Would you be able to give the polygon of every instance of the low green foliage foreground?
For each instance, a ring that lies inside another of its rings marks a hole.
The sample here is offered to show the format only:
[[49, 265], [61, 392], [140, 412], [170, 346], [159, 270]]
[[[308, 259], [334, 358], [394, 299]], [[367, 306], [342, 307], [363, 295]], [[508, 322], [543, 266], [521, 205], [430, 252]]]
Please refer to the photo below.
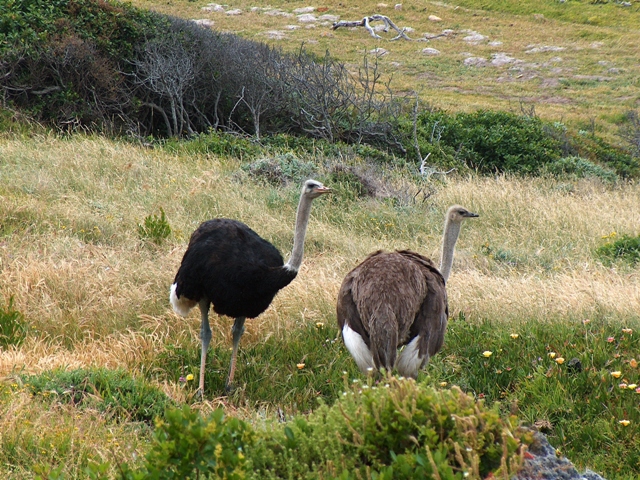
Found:
[[[189, 405], [177, 406], [149, 384], [154, 379], [170, 378], [181, 360], [174, 344], [171, 355], [162, 357], [147, 376], [134, 380], [122, 372], [97, 371], [51, 372], [42, 375], [21, 377], [25, 389], [46, 407], [69, 403], [78, 409], [97, 409], [112, 423], [148, 421], [147, 412], [167, 407], [165, 413], [156, 417], [146, 455], [133, 461], [105, 461], [88, 456], [79, 464], [67, 464], [64, 457], [30, 459], [46, 478], [198, 478], [383, 478], [415, 478], [416, 474], [427, 477], [437, 470], [441, 478], [486, 478], [491, 472], [497, 478], [521, 465], [522, 448], [532, 438], [520, 426], [536, 425], [546, 433], [559, 455], [565, 455], [580, 469], [591, 468], [610, 480], [632, 478], [640, 467], [640, 371], [638, 361], [640, 324], [634, 319], [627, 326], [607, 319], [568, 319], [551, 322], [529, 321], [514, 326], [487, 320], [470, 321], [462, 315], [450, 321], [445, 347], [416, 381], [387, 377], [363, 378], [340, 343], [325, 341], [338, 333], [331, 327], [309, 325], [277, 343], [270, 340], [240, 350], [239, 391], [226, 400], [238, 406], [271, 405], [285, 411], [284, 420], [270, 415], [243, 419], [220, 410], [205, 416]], [[30, 438], [28, 425], [22, 439], [3, 439], [0, 461], [7, 465], [9, 452], [52, 447], [20, 444]], [[215, 396], [223, 387], [214, 376], [224, 377], [213, 365], [207, 397]], [[70, 434], [48, 436], [46, 442], [73, 443]], [[197, 346], [192, 346], [193, 355], [181, 357], [186, 364], [197, 363]], [[314, 354], [296, 366], [296, 354], [305, 350]], [[187, 393], [196, 391], [191, 381], [182, 380]], [[295, 404], [302, 413], [289, 415]]]
[[433, 388], [418, 385], [412, 380], [399, 380], [389, 376], [386, 383], [357, 383], [345, 391], [343, 397], [332, 406], [323, 405], [308, 417], [298, 417], [287, 424], [268, 429], [254, 428], [217, 410], [205, 420], [187, 407], [167, 412], [165, 419], [158, 421], [152, 447], [141, 467], [135, 469], [125, 466], [122, 477], [128, 479], [169, 478], [197, 478], [201, 475], [228, 479], [329, 478], [352, 479], [360, 478], [405, 479], [434, 477], [444, 479], [483, 478], [492, 472], [505, 478], [517, 470], [522, 461], [521, 441], [530, 442], [531, 434], [517, 429], [507, 420], [501, 418], [497, 406], [489, 410], [459, 389], [438, 391]]

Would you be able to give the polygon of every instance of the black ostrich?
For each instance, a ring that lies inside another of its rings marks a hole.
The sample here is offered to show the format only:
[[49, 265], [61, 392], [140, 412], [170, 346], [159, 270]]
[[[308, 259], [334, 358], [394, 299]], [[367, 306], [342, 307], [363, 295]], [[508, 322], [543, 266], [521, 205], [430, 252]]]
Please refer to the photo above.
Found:
[[170, 301], [175, 312], [185, 317], [197, 303], [201, 312], [201, 360], [199, 386], [199, 395], [204, 395], [204, 376], [207, 352], [211, 337], [208, 314], [211, 303], [216, 313], [236, 318], [232, 327], [233, 347], [229, 373], [225, 389], [231, 390], [236, 364], [236, 357], [246, 318], [255, 318], [266, 310], [279, 290], [285, 287], [296, 277], [303, 258], [304, 240], [309, 219], [312, 200], [331, 190], [315, 180], [307, 180], [303, 185], [297, 211], [293, 247], [289, 261], [285, 264], [279, 251], [245, 224], [235, 220], [220, 218], [204, 222], [193, 233], [170, 291]]

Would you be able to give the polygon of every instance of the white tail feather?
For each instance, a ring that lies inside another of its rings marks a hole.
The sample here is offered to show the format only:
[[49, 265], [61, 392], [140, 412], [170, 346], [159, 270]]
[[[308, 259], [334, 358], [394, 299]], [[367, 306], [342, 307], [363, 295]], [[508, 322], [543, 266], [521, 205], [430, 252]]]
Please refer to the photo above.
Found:
[[363, 373], [367, 373], [371, 369], [375, 368], [373, 357], [371, 352], [364, 341], [362, 337], [347, 325], [345, 325], [342, 332], [343, 338], [345, 345], [351, 354], [359, 368]]
[[196, 301], [189, 299], [184, 296], [180, 298], [176, 295], [177, 284], [173, 283], [171, 287], [170, 292], [170, 302], [172, 306], [174, 311], [181, 316], [186, 317], [192, 308], [197, 305]]
[[402, 350], [396, 361], [395, 367], [399, 374], [406, 377], [416, 378], [419, 370], [426, 362], [429, 359], [419, 355], [419, 350], [418, 343], [421, 336], [417, 336]]

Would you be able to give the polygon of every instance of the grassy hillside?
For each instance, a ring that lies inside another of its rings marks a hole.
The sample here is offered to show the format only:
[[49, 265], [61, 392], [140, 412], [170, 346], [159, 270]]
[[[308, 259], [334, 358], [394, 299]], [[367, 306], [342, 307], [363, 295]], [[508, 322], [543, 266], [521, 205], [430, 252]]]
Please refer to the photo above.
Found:
[[[211, 9], [208, 0], [160, 2], [152, 0], [133, 0], [134, 5], [186, 18], [213, 21], [213, 28], [236, 33], [244, 37], [270, 43], [291, 52], [304, 43], [306, 48], [321, 55], [326, 51], [357, 68], [365, 55], [375, 56], [377, 48], [382, 70], [392, 78], [397, 91], [417, 92], [431, 105], [451, 111], [474, 111], [480, 108], [511, 110], [515, 112], [535, 110], [541, 117], [552, 121], [565, 122], [573, 127], [613, 135], [625, 112], [638, 107], [640, 35], [636, 27], [640, 21], [640, 9], [635, 1], [627, 8], [619, 2], [592, 2], [587, 0], [557, 1], [471, 1], [449, 2], [411, 1], [402, 3], [401, 10], [394, 9], [395, 2], [362, 1], [348, 2], [327, 1], [319, 4], [275, 0], [268, 2], [240, 0], [225, 4], [220, 11]], [[373, 39], [364, 28], [331, 30], [333, 16], [343, 20], [358, 20], [373, 14], [387, 15], [399, 28], [409, 27], [408, 36], [416, 41], [389, 41], [396, 36], [396, 31], [378, 32], [382, 39]], [[301, 22], [295, 10], [312, 6], [317, 21]], [[437, 49], [441, 54], [433, 55], [422, 53], [425, 48]], [[484, 63], [466, 60], [470, 58], [483, 59]], [[429, 20], [435, 16], [441, 21]]]
[[[411, 248], [438, 260], [445, 209], [456, 202], [481, 215], [463, 226], [448, 289], [451, 318], [444, 347], [417, 380], [420, 385], [457, 393], [455, 386], [501, 413], [544, 426], [552, 445], [582, 469], [589, 467], [611, 480], [636, 478], [640, 467], [640, 284], [637, 239], [640, 234], [639, 183], [549, 175], [536, 178], [467, 175], [419, 176], [417, 165], [389, 166], [368, 157], [366, 149], [347, 148], [327, 154], [320, 145], [305, 152], [285, 145], [247, 154], [242, 145], [227, 156], [224, 137], [208, 134], [192, 140], [140, 143], [87, 134], [60, 135], [7, 120], [0, 135], [0, 425], [0, 478], [91, 478], [86, 466], [101, 462], [104, 478], [119, 478], [118, 463], [141, 464], [158, 431], [149, 419], [166, 406], [192, 405], [205, 416], [218, 408], [261, 431], [272, 429], [291, 439], [278, 421], [333, 405], [363, 379], [342, 343], [336, 324], [335, 298], [344, 275], [373, 250]], [[542, 117], [614, 139], [625, 112], [638, 107], [638, 5], [582, 2], [513, 2], [405, 3], [400, 11], [371, 2], [317, 4], [314, 15], [331, 14], [350, 21], [377, 12], [413, 29], [412, 39], [452, 29], [454, 33], [425, 42], [373, 40], [364, 29], [332, 31], [329, 25], [299, 23], [296, 16], [272, 15], [251, 8], [268, 6], [241, 0], [223, 9], [241, 8], [242, 15], [202, 10], [206, 1], [134, 1], [134, 5], [188, 18], [213, 20], [216, 27], [294, 50], [302, 43], [320, 55], [327, 49], [356, 68], [366, 52], [379, 47], [390, 51], [379, 60], [400, 91], [418, 90], [426, 102], [455, 112], [479, 108], [534, 111]], [[205, 400], [196, 399], [194, 381], [199, 372], [199, 315], [194, 311], [186, 320], [172, 313], [167, 293], [192, 232], [204, 219], [222, 216], [244, 221], [288, 256], [301, 178], [310, 174], [335, 190], [313, 204], [302, 269], [297, 279], [279, 294], [265, 314], [246, 323], [236, 375], [237, 389], [229, 396], [223, 391], [231, 347], [231, 319], [211, 316], [213, 337], [206, 375]], [[491, 54], [500, 52], [523, 61], [491, 66]], [[171, 231], [166, 238], [140, 225], [161, 225], [162, 214]], [[275, 1], [268, 5], [288, 13], [307, 4]], [[488, 60], [484, 67], [464, 66], [465, 53]], [[488, 37], [475, 45], [468, 42], [469, 29]], [[420, 53], [427, 46], [442, 51], [437, 57]], [[279, 41], [264, 34], [273, 29], [285, 33]]]

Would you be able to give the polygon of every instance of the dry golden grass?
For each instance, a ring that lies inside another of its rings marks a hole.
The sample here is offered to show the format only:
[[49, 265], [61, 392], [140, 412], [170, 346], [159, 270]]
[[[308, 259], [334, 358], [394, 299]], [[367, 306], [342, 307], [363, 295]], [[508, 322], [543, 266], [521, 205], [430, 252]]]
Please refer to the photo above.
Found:
[[[136, 371], [152, 363], [167, 343], [190, 345], [197, 350], [199, 317], [196, 311], [186, 320], [170, 312], [167, 293], [192, 230], [203, 220], [221, 215], [243, 220], [267, 239], [274, 239], [286, 258], [290, 246], [298, 188], [283, 193], [237, 179], [235, 162], [194, 155], [180, 156], [99, 138], [78, 136], [68, 140], [51, 137], [0, 140], [0, 156], [3, 160], [0, 205], [3, 234], [0, 243], [0, 298], [14, 297], [15, 307], [23, 313], [33, 332], [22, 346], [0, 352], [0, 375], [17, 371], [38, 372], [56, 367], [107, 366]], [[636, 183], [613, 188], [586, 181], [570, 184], [552, 179], [491, 178], [452, 178], [436, 187], [436, 194], [423, 204], [400, 207], [369, 199], [350, 203], [337, 197], [318, 200], [313, 207], [305, 260], [299, 278], [277, 296], [271, 307], [261, 316], [248, 322], [243, 345], [259, 342], [270, 336], [282, 339], [288, 331], [309, 323], [333, 324], [335, 298], [344, 274], [375, 249], [412, 248], [438, 259], [443, 213], [449, 204], [460, 203], [480, 214], [480, 218], [464, 224], [448, 289], [452, 314], [463, 312], [470, 318], [488, 318], [511, 322], [574, 319], [598, 315], [614, 319], [637, 318], [640, 307], [640, 277], [636, 269], [620, 265], [607, 269], [594, 256], [594, 250], [610, 232], [638, 235], [640, 188]], [[144, 244], [137, 235], [137, 224], [162, 206], [175, 233], [161, 246]], [[230, 345], [230, 319], [213, 317], [214, 345]], [[367, 231], [370, 218], [388, 220], [394, 227]], [[101, 233], [89, 236], [79, 230], [98, 226]], [[265, 207], [275, 194], [282, 200], [273, 208]]]
[[0, 403], [0, 442], [2, 446], [0, 453], [0, 474], [3, 478], [20, 479], [31, 479], [36, 477], [32, 465], [57, 465], [60, 458], [65, 458], [66, 462], [62, 466], [66, 478], [83, 478], [83, 472], [78, 470], [78, 465], [82, 465], [88, 457], [97, 462], [111, 462], [111, 474], [115, 479], [116, 462], [130, 461], [137, 455], [145, 454], [142, 447], [148, 434], [145, 428], [136, 428], [129, 424], [117, 424], [110, 422], [99, 412], [88, 409], [80, 410], [71, 405], [52, 405], [46, 400], [35, 398], [29, 393], [18, 388], [13, 394], [11, 403]]

